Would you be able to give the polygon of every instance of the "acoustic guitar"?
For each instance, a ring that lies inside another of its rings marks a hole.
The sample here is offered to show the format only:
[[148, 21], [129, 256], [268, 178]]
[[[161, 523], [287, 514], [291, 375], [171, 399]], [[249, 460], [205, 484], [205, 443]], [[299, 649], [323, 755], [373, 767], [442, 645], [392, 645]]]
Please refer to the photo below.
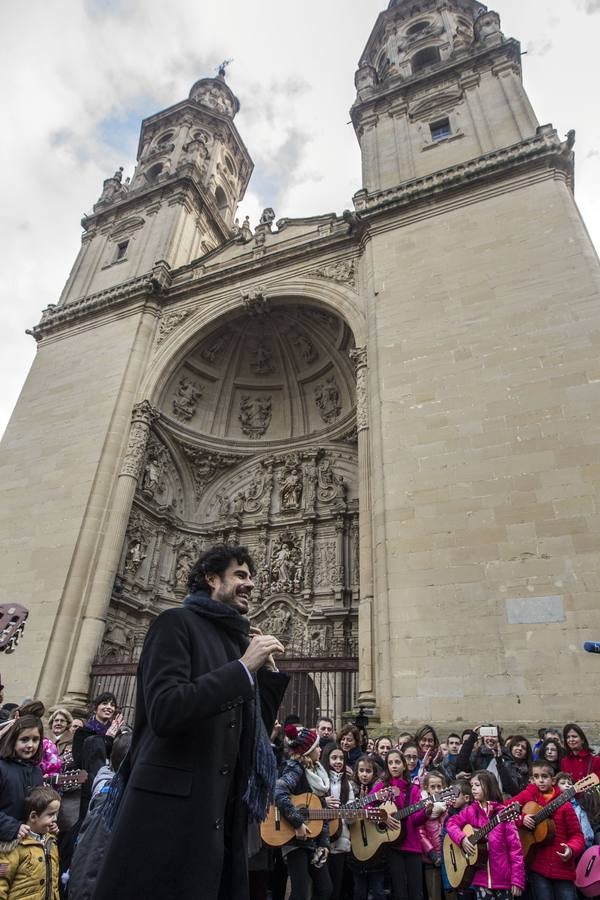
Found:
[[536, 845], [544, 845], [549, 843], [553, 840], [555, 833], [555, 827], [552, 816], [559, 808], [574, 798], [576, 794], [596, 789], [600, 781], [597, 775], [592, 773], [577, 782], [570, 788], [563, 792], [544, 807], [532, 801], [525, 804], [522, 808], [522, 816], [531, 815], [536, 823], [536, 829], [532, 830], [522, 827], [518, 828], [522, 846], [523, 854], [525, 858], [532, 853]]
[[64, 774], [58, 774], [45, 777], [44, 782], [53, 787], [61, 788], [64, 790], [71, 790], [87, 782], [88, 778], [88, 772], [79, 768], [75, 770], [68, 771]]
[[347, 817], [343, 814], [343, 810], [350, 810], [361, 809], [371, 805], [376, 802], [392, 801], [400, 792], [399, 788], [390, 786], [372, 794], [368, 794], [337, 808], [342, 811], [339, 819], [332, 820], [329, 825], [329, 836], [330, 840], [335, 840], [338, 836], [338, 832], [341, 826], [342, 820], [351, 819], [351, 816]]
[[[374, 821], [354, 822], [350, 824], [350, 833], [352, 854], [357, 860], [364, 862], [372, 858], [384, 845], [401, 842], [403, 834], [403, 829], [389, 830], [385, 819], [378, 822]], [[400, 823], [410, 816], [423, 809], [428, 803], [449, 801], [458, 795], [458, 788], [449, 788], [437, 794], [430, 795], [418, 802], [406, 807], [399, 809], [391, 802], [385, 803], [379, 808], [386, 811], [389, 817]]]
[[596, 897], [600, 896], [600, 846], [594, 845], [586, 850], [581, 857], [577, 865], [575, 886], [582, 895], [586, 897]]
[[474, 852], [468, 855], [460, 845], [454, 842], [448, 833], [445, 837], [442, 850], [447, 877], [452, 888], [456, 890], [467, 888], [472, 881], [476, 868], [487, 864], [488, 858], [488, 848], [485, 839], [490, 832], [503, 822], [514, 821], [520, 816], [521, 810], [519, 804], [513, 803], [497, 812], [486, 825], [478, 829], [474, 829], [470, 824], [465, 825], [463, 829], [464, 834], [474, 846]]
[[[314, 793], [304, 793], [299, 795], [291, 795], [290, 800], [302, 815], [304, 822], [310, 822], [310, 838], [314, 839], [320, 835], [324, 822], [338, 820], [343, 817], [346, 821], [353, 821], [363, 819], [379, 822], [387, 821], [387, 811], [381, 808], [357, 808], [353, 809], [344, 807], [332, 808], [322, 807], [320, 798]], [[278, 847], [287, 843], [295, 837], [295, 829], [283, 815], [277, 805], [271, 805], [266, 820], [261, 824], [260, 829], [262, 840], [269, 846]]]
[[5, 652], [8, 654], [14, 652], [23, 633], [29, 612], [26, 608], [19, 604], [0, 604], [0, 652]]

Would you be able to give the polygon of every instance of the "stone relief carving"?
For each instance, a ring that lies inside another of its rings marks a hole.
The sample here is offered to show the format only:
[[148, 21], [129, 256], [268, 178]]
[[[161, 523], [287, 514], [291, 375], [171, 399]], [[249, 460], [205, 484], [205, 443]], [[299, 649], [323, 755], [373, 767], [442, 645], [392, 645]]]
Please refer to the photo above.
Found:
[[301, 539], [293, 533], [289, 532], [279, 536], [272, 548], [270, 573], [271, 577], [271, 587], [273, 593], [299, 593], [303, 585], [303, 559]]
[[129, 543], [125, 563], [125, 571], [129, 573], [135, 578], [146, 556], [147, 545], [140, 538], [132, 538]]
[[194, 99], [199, 103], [220, 112], [231, 116], [234, 112], [233, 105], [230, 99], [216, 87], [211, 87], [207, 86], [199, 90], [195, 94]]
[[493, 38], [502, 37], [500, 16], [493, 9], [480, 14], [475, 21], [474, 26], [475, 39], [479, 42], [484, 42]]
[[262, 511], [269, 502], [269, 497], [265, 497], [269, 480], [269, 468], [262, 467], [254, 475], [245, 492], [245, 496], [244, 511], [254, 514]]
[[314, 389], [315, 402], [323, 421], [328, 424], [332, 423], [340, 416], [342, 408], [340, 391], [335, 376], [333, 375], [327, 378]]
[[300, 509], [302, 501], [303, 491], [303, 472], [300, 458], [298, 454], [291, 454], [285, 458], [284, 464], [279, 474], [280, 490], [280, 507], [282, 511], [294, 511]]
[[265, 435], [271, 422], [272, 412], [272, 396], [261, 396], [243, 395], [241, 398], [239, 419], [242, 432], [251, 439], [255, 440]]
[[366, 347], [359, 347], [350, 351], [349, 355], [355, 367], [356, 381], [356, 419], [357, 429], [359, 432], [368, 429], [369, 425], [368, 406], [368, 385], [367, 352]]
[[265, 287], [258, 286], [241, 291], [242, 305], [249, 316], [255, 318], [261, 317], [267, 315], [270, 311], [270, 307], [268, 298], [265, 292]]
[[322, 587], [333, 589], [335, 576], [337, 571], [337, 563], [336, 542], [332, 540], [318, 544], [315, 549], [315, 586]]
[[345, 500], [346, 488], [343, 477], [333, 471], [332, 465], [330, 459], [323, 459], [319, 464], [317, 469], [318, 487], [318, 498], [321, 502], [328, 503], [336, 499]]
[[127, 449], [120, 474], [129, 476], [138, 481], [142, 471], [151, 424], [158, 418], [159, 412], [153, 408], [147, 400], [133, 406], [132, 421]]
[[154, 451], [148, 454], [142, 481], [142, 493], [149, 498], [153, 498], [162, 491], [164, 483], [163, 481], [164, 465], [158, 453]]
[[214, 337], [208, 345], [202, 349], [200, 354], [203, 359], [210, 364], [214, 365], [216, 359], [227, 345], [231, 338], [230, 332], [221, 332], [218, 336]]
[[276, 217], [275, 211], [271, 208], [264, 209], [260, 218], [259, 225], [262, 226], [268, 226], [269, 231]]
[[253, 371], [259, 375], [267, 375], [272, 374], [275, 370], [273, 355], [271, 348], [261, 341], [259, 341], [253, 354], [253, 359], [250, 365]]
[[319, 354], [313, 344], [307, 336], [301, 333], [293, 339], [293, 343], [305, 364], [311, 364], [319, 359]]
[[198, 401], [203, 395], [203, 389], [199, 383], [185, 376], [180, 379], [174, 398], [173, 396], [172, 407], [174, 415], [179, 419], [183, 421], [188, 421], [192, 419], [197, 409]]
[[237, 455], [218, 453], [183, 444], [182, 448], [191, 465], [195, 488], [196, 498], [200, 499], [203, 495], [207, 485], [221, 472], [236, 465], [246, 457]]
[[158, 346], [163, 343], [166, 339], [190, 314], [192, 310], [184, 310], [168, 314], [162, 317], [160, 321], [156, 343]]
[[341, 261], [315, 269], [309, 274], [313, 274], [319, 277], [335, 281], [339, 283], [348, 284], [354, 288], [356, 284], [355, 260], [341, 260]]

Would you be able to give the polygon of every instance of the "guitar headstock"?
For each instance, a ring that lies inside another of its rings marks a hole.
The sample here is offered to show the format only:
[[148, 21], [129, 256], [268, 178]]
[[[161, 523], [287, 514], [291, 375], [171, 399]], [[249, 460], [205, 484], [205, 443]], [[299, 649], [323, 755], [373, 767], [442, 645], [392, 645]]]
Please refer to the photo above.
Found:
[[368, 795], [373, 799], [384, 802], [389, 801], [393, 801], [400, 793], [400, 789], [396, 786], [389, 786], [379, 791], [372, 795]]
[[577, 781], [573, 786], [576, 793], [580, 793], [595, 787], [600, 783], [600, 779], [598, 777], [594, 772]]
[[455, 799], [460, 793], [460, 788], [453, 786], [436, 793], [427, 795], [428, 797], [433, 803], [442, 802], [449, 802]]
[[367, 820], [379, 823], [386, 823], [389, 817], [388, 813], [385, 809], [381, 808], [369, 808], [365, 810]]
[[510, 805], [503, 808], [498, 812], [498, 820], [501, 822], [506, 822], [515, 821], [521, 815], [521, 806], [517, 803], [511, 803]]
[[26, 608], [19, 604], [0, 604], [0, 652], [12, 653], [16, 648], [24, 629], [29, 612]]
[[57, 776], [56, 781], [57, 785], [61, 787], [65, 790], [70, 790], [80, 786], [87, 782], [88, 778], [88, 773], [84, 770], [78, 769], [66, 773], [66, 774]]

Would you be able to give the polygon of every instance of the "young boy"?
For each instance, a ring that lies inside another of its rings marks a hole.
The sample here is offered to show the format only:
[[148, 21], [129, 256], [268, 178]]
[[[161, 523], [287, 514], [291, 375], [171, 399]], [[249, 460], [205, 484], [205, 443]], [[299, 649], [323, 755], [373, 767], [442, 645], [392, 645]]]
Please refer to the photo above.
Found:
[[[465, 807], [472, 802], [472, 795], [470, 783], [467, 780], [459, 779], [451, 785], [457, 789], [458, 793], [448, 805], [448, 814], [444, 823], [442, 831], [442, 845], [447, 832], [447, 823], [448, 819], [460, 812]], [[442, 852], [441, 865], [442, 873], [442, 880], [445, 896], [454, 900], [472, 900], [474, 895], [470, 890], [454, 891], [451, 887], [447, 877], [444, 861]]]
[[25, 897], [29, 900], [59, 900], [59, 860], [55, 837], [57, 830], [56, 822], [60, 806], [60, 797], [53, 789], [47, 786], [34, 787], [25, 800], [24, 809], [25, 822], [29, 829], [29, 834], [20, 840], [1, 845], [0, 856], [0, 897], [7, 899]]
[[[575, 797], [570, 802], [574, 809], [584, 836], [586, 848], [588, 848], [594, 844], [594, 832], [586, 812]], [[555, 777], [555, 783], [561, 791], [569, 790], [573, 785], [573, 781], [572, 776], [568, 773], [560, 770]]]
[[[566, 803], [553, 814], [555, 833], [550, 843], [544, 845], [538, 844], [528, 864], [530, 881], [535, 896], [549, 900], [576, 900], [577, 894], [574, 883], [576, 874], [575, 861], [583, 852], [585, 845], [583, 834], [576, 815], [570, 803]], [[556, 784], [552, 766], [544, 761], [535, 761], [531, 769], [531, 782], [525, 790], [510, 800], [523, 805], [532, 801], [541, 806], [545, 806], [561, 794]], [[535, 822], [532, 816], [524, 815], [521, 824], [525, 829], [535, 830]]]

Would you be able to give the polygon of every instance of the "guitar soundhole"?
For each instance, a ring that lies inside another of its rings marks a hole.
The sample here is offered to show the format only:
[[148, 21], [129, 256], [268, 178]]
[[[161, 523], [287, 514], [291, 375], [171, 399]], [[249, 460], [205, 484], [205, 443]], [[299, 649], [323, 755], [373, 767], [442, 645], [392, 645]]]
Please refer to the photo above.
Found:
[[384, 823], [377, 823], [376, 825], [377, 831], [381, 834], [386, 833], [387, 829]]

